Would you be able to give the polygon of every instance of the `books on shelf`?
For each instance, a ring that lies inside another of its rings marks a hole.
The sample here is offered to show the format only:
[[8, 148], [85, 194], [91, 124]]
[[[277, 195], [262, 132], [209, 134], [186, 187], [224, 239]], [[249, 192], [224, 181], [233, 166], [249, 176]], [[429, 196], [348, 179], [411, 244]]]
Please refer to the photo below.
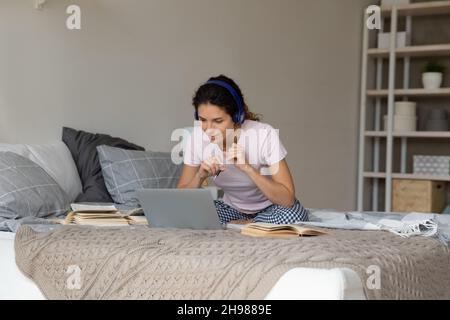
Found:
[[316, 236], [328, 234], [327, 232], [319, 229], [304, 226], [295, 224], [277, 224], [257, 222], [255, 223], [251, 223], [244, 225], [241, 229], [241, 234], [246, 235], [258, 237], [269, 237], [292, 238], [306, 236]]
[[67, 225], [68, 224], [104, 226], [114, 226], [137, 225], [147, 225], [148, 223], [146, 218], [143, 214], [142, 208], [139, 208], [128, 211], [120, 211], [112, 204], [81, 203], [73, 203], [71, 206], [72, 211], [68, 214], [62, 223]]

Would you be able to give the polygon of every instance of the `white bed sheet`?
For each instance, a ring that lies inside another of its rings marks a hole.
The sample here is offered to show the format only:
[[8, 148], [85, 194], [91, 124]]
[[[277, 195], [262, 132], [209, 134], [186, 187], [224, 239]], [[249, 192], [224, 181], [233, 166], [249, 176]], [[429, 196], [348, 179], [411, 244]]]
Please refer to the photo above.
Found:
[[[293, 268], [284, 274], [270, 291], [265, 299], [276, 300], [295, 300], [322, 299], [326, 300], [361, 299], [366, 299], [361, 280], [353, 270], [346, 268], [323, 269], [307, 268]], [[10, 232], [0, 232], [0, 300], [7, 300], [11, 299], [18, 300], [41, 300], [45, 298], [35, 283], [24, 275], [18, 268], [15, 262], [14, 245], [14, 238], [15, 234]]]

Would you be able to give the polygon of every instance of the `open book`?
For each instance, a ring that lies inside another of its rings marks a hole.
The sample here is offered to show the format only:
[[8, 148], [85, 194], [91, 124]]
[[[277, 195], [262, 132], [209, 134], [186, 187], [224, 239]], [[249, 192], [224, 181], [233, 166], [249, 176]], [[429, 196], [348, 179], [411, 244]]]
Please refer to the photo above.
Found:
[[269, 223], [257, 222], [246, 224], [241, 230], [241, 234], [258, 237], [277, 237], [288, 238], [306, 236], [314, 236], [323, 235], [328, 233], [322, 230], [317, 229], [294, 224], [275, 224]]
[[146, 217], [143, 214], [142, 208], [138, 208], [130, 211], [119, 211], [114, 205], [96, 204], [71, 204], [72, 211], [68, 214], [62, 223], [65, 224], [91, 225], [100, 226], [114, 226], [137, 225], [144, 225], [148, 224]]

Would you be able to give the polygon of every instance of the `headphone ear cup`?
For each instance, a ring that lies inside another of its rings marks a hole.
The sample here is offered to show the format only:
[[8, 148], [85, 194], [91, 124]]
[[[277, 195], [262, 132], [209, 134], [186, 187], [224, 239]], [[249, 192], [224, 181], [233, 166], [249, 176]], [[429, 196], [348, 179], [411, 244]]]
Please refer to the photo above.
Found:
[[236, 112], [238, 113], [235, 113], [233, 117], [233, 121], [237, 124], [242, 124], [243, 120], [242, 122], [242, 117], [243, 119], [241, 112]]
[[238, 124], [239, 122], [239, 118], [238, 120], [239, 116], [238, 118], [238, 113], [236, 113], [234, 114], [232, 119], [234, 123]]

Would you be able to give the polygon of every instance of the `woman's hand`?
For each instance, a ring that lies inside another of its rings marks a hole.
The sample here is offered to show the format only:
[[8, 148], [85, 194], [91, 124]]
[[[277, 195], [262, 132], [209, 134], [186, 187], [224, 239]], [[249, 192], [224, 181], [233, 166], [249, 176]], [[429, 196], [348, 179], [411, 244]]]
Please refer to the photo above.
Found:
[[198, 174], [201, 179], [205, 179], [211, 176], [213, 176], [217, 175], [220, 171], [224, 171], [225, 167], [220, 161], [217, 157], [210, 157], [209, 159], [205, 160], [202, 162], [198, 171]]
[[244, 148], [236, 143], [233, 143], [231, 147], [228, 151], [225, 152], [226, 156], [227, 163], [233, 163], [236, 167], [245, 172], [251, 169], [252, 168], [246, 161]]

